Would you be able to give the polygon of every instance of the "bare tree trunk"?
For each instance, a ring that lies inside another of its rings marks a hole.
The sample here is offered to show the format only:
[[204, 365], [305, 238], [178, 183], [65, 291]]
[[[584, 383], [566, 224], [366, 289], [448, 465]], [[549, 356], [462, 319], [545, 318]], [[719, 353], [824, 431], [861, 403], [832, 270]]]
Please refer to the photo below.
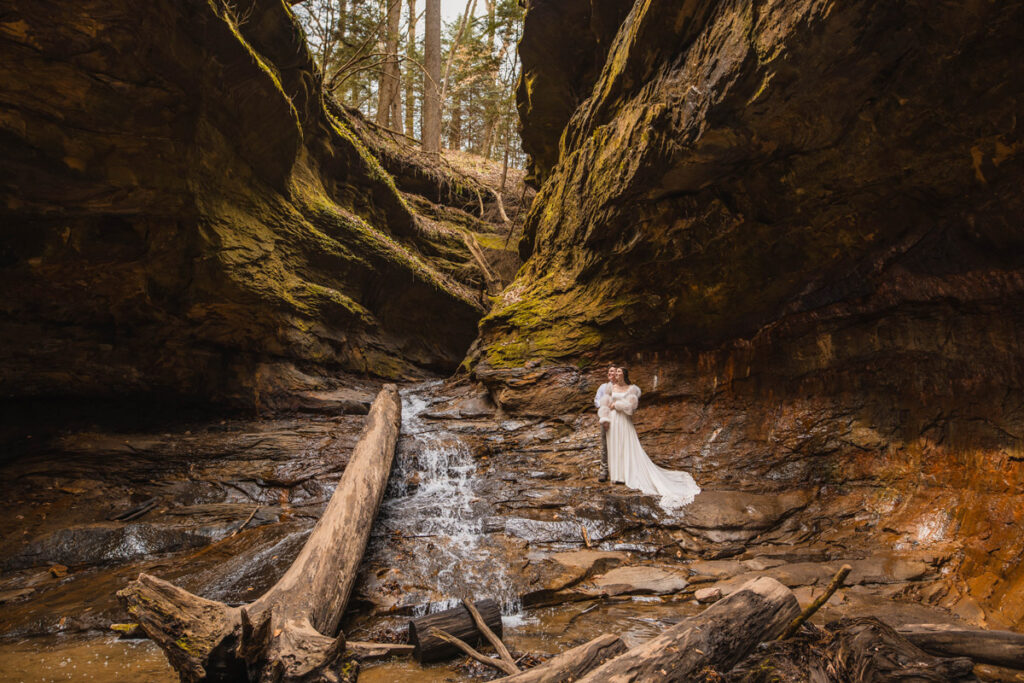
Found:
[[424, 58], [426, 72], [424, 79], [424, 93], [422, 111], [422, 146], [425, 152], [440, 153], [441, 119], [441, 99], [439, 90], [441, 78], [441, 21], [440, 0], [426, 0], [425, 21]]
[[[486, 158], [490, 158], [493, 149], [494, 137], [498, 116], [498, 108], [488, 106], [485, 110], [485, 121], [483, 137], [481, 148], [481, 154]], [[486, 0], [487, 19], [488, 55], [493, 56], [494, 52], [495, 38], [496, 0]], [[496, 63], [492, 77], [493, 84], [496, 90], [500, 82], [500, 73], [501, 59]]]
[[147, 635], [163, 649], [182, 681], [339, 681], [335, 670], [345, 648], [345, 637], [339, 634], [339, 624], [353, 586], [375, 515], [385, 491], [400, 428], [401, 405], [396, 385], [385, 385], [372, 405], [362, 434], [326, 509], [291, 567], [269, 591], [249, 605], [238, 608], [198, 597], [163, 580], [144, 574], [117, 594], [125, 607], [138, 621]]
[[[408, 633], [409, 643], [414, 646], [413, 655], [418, 662], [425, 663], [444, 660], [456, 656], [460, 652], [457, 647], [432, 634], [433, 629], [442, 630], [472, 645], [481, 642], [483, 634], [478, 628], [468, 610], [462, 605], [448, 610], [410, 620], [408, 624]], [[500, 635], [502, 628], [500, 605], [492, 599], [484, 599], [475, 605], [489, 627]]]
[[1024, 671], [1024, 634], [1009, 631], [987, 630], [942, 624], [908, 624], [897, 628], [897, 632], [915, 645], [928, 652], [945, 657], [967, 656], [975, 661]]
[[403, 97], [401, 83], [401, 62], [399, 53], [400, 45], [400, 36], [402, 5], [402, 0], [389, 0], [389, 12], [388, 17], [389, 31], [388, 35], [389, 39], [388, 51], [389, 55], [389, 66], [392, 77], [391, 84], [391, 99], [389, 113], [391, 128], [403, 134]]
[[449, 129], [449, 139], [448, 148], [452, 150], [460, 150], [462, 142], [461, 138], [462, 126], [462, 114], [461, 99], [458, 93], [452, 95], [450, 104], [451, 110], [451, 117]]
[[401, 11], [401, 0], [386, 0], [387, 18], [384, 50], [386, 55], [383, 66], [383, 71], [379, 79], [378, 107], [376, 121], [379, 125], [393, 128], [401, 132], [400, 66], [398, 52], [398, 39], [400, 27]]
[[486, 115], [484, 130], [482, 137], [481, 151], [480, 154], [486, 158], [490, 158], [494, 148], [494, 136], [497, 120], [497, 112], [489, 111]]
[[[504, 193], [507, 179], [507, 174], [509, 163], [509, 158], [512, 135], [511, 126], [512, 118], [506, 113], [507, 118], [504, 133], [505, 141], [503, 159], [503, 163], [499, 193]], [[516, 82], [517, 67], [513, 73], [512, 84]]]
[[[390, 111], [391, 128], [399, 133], [406, 133], [403, 129], [403, 117], [402, 110], [403, 106], [402, 97], [402, 93], [400, 85], [400, 65], [396, 61], [395, 68], [395, 73], [393, 83]], [[395, 1], [400, 2], [400, 0]]]
[[344, 45], [347, 35], [348, 0], [338, 0], [339, 9], [338, 30], [338, 43]]
[[416, 0], [408, 0], [408, 19], [406, 52], [407, 62], [407, 68], [405, 80], [405, 134], [411, 137], [415, 137], [415, 92], [414, 81], [412, 77], [415, 61], [416, 28], [417, 24], [416, 9]]
[[489, 54], [493, 54], [494, 49], [496, 9], [496, 0], [485, 0], [487, 13], [488, 25], [488, 44]]
[[503, 163], [499, 191], [499, 196], [504, 193], [507, 180], [507, 173], [509, 165], [509, 140], [510, 136], [506, 134], [506, 143], [504, 148]]

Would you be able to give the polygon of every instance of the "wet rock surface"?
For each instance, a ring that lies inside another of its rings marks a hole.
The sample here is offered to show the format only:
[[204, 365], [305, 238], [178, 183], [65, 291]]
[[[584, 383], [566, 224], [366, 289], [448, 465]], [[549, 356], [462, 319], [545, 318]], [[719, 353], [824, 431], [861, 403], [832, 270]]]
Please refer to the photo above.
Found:
[[[949, 542], [894, 549], [885, 537], [862, 533], [855, 518], [841, 525], [822, 524], [821, 491], [766, 492], [707, 489], [692, 506], [672, 516], [653, 499], [621, 486], [597, 482], [597, 429], [592, 415], [565, 414], [545, 420], [504, 417], [438, 417], [447, 405], [482, 402], [481, 388], [467, 383], [435, 383], [405, 390], [403, 432], [396, 463], [344, 627], [350, 640], [401, 640], [409, 616], [446, 607], [464, 595], [499, 600], [505, 611], [507, 640], [516, 652], [554, 653], [611, 630], [635, 645], [755, 576], [770, 576], [793, 588], [803, 606], [815, 599], [842, 563], [854, 566], [848, 582], [814, 619], [820, 624], [842, 616], [876, 616], [894, 627], [909, 623], [988, 624], [984, 610], [961, 599], [953, 573], [960, 550]], [[308, 413], [268, 418], [179, 423], [148, 431], [66, 431], [3, 467], [4, 537], [12, 540], [18, 567], [7, 565], [0, 575], [0, 659], [18, 650], [13, 639], [29, 637], [45, 650], [47, 634], [64, 633], [104, 639], [111, 623], [127, 622], [113, 594], [143, 570], [208, 598], [238, 605], [265, 591], [290, 564], [320, 514], [362, 425], [362, 416]], [[127, 537], [143, 528], [163, 541], [136, 555], [111, 548], [108, 529]], [[363, 664], [383, 677], [456, 676], [446, 665], [409, 672], [400, 661]], [[154, 497], [161, 502], [137, 519], [121, 523], [106, 519]], [[48, 570], [55, 561], [68, 567], [60, 578]], [[141, 667], [153, 653], [138, 649]], [[640, 429], [645, 444], [655, 434]]]

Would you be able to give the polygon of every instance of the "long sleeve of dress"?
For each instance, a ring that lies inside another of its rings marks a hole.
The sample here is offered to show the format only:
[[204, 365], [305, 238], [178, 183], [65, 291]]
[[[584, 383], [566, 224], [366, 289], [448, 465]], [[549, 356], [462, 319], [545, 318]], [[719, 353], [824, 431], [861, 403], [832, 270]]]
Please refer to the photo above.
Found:
[[637, 408], [640, 394], [640, 389], [635, 385], [631, 385], [624, 396], [613, 401], [612, 408], [627, 415], [632, 416]]
[[601, 396], [598, 409], [599, 422], [604, 423], [610, 423], [612, 410], [612, 398], [610, 392], [606, 392]]

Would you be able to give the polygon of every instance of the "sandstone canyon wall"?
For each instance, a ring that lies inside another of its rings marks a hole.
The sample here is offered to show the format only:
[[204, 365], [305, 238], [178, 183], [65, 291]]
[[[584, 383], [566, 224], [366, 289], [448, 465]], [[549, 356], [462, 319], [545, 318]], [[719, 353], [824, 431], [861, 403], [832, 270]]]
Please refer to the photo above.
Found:
[[344, 371], [391, 377], [455, 368], [470, 343], [484, 309], [476, 282], [482, 279], [463, 227], [416, 209], [416, 191], [438, 202], [436, 178], [400, 155], [379, 148], [357, 115], [324, 100], [318, 74], [287, 4], [270, 0], [116, 2], [11, 0], [0, 13], [0, 225], [0, 284], [0, 392], [5, 397], [172, 395], [267, 405], [295, 390], [320, 386], [325, 378]]
[[[1019, 2], [834, 2], [827, 0], [636, 0], [530, 0], [520, 50], [524, 69], [518, 97], [532, 177], [541, 184], [519, 249], [528, 260], [487, 318], [466, 365], [507, 411], [549, 415], [588, 405], [599, 361], [626, 362], [645, 393], [638, 427], [656, 461], [692, 470], [705, 487], [774, 491], [807, 489], [815, 500], [792, 527], [809, 537], [865, 531], [898, 551], [943, 553], [956, 569], [943, 589], [916, 598], [948, 605], [989, 625], [1024, 627], [1024, 208], [1021, 122], [1024, 118], [1024, 5]], [[584, 34], [570, 45], [560, 35], [569, 20]]]

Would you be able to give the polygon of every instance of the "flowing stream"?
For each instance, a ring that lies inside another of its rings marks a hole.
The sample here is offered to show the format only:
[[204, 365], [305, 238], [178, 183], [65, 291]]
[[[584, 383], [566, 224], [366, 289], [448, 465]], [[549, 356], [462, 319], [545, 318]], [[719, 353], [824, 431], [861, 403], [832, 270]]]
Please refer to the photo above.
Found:
[[454, 434], [423, 416], [435, 404], [445, 399], [429, 396], [429, 390], [441, 382], [429, 382], [402, 391], [402, 433], [386, 497], [381, 507], [371, 540], [371, 557], [375, 564], [401, 572], [403, 584], [417, 588], [411, 595], [413, 615], [418, 615], [447, 609], [458, 604], [462, 597], [491, 598], [499, 602], [507, 620], [514, 620], [521, 609], [518, 593], [510, 582], [504, 559], [495, 558], [494, 552], [500, 552], [488, 538], [483, 525], [489, 507], [478, 494], [477, 465], [468, 447]]

